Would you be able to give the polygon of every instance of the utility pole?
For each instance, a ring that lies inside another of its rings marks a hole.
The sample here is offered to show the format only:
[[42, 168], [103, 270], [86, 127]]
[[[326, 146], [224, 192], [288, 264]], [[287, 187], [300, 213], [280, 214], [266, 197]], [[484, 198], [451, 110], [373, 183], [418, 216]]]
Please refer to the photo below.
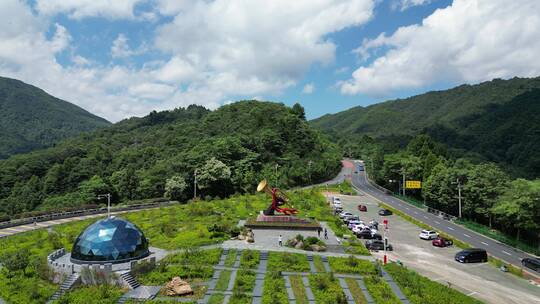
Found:
[[309, 181], [310, 186], [312, 182], [311, 179], [311, 168], [312, 162], [310, 159], [308, 162], [308, 167]]
[[196, 199], [197, 195], [197, 173], [198, 169], [195, 169], [194, 174], [194, 200]]
[[405, 174], [405, 169], [403, 168], [401, 169], [402, 173], [401, 171], [403, 177], [402, 182], [403, 195], [405, 198], [406, 194], [406, 190], [405, 192], [406, 187]]
[[462, 216], [462, 203], [461, 192], [462, 186], [460, 181], [459, 178], [457, 178], [456, 183], [457, 183], [458, 191], [458, 197], [459, 209], [459, 213], [458, 214], [460, 219]]
[[107, 218], [110, 218], [110, 210], [111, 206], [110, 204], [111, 198], [111, 194], [109, 193], [105, 194], [101, 194], [97, 196], [98, 199], [107, 198]]

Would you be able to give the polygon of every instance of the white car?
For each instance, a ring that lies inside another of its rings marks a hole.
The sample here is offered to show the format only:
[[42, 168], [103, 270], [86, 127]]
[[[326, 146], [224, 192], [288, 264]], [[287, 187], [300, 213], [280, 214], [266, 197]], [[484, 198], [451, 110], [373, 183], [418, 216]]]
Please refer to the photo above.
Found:
[[429, 240], [430, 240], [438, 238], [439, 234], [435, 231], [431, 230], [422, 230], [420, 234], [419, 235], [420, 239]]
[[343, 212], [339, 214], [339, 217], [342, 219], [349, 216], [353, 216], [353, 214], [349, 212]]
[[336, 204], [341, 205], [341, 201], [340, 198], [334, 197], [332, 202], [335, 206]]
[[364, 224], [364, 222], [360, 220], [351, 220], [353, 221], [349, 221], [348, 226], [349, 229], [352, 229], [355, 225]]

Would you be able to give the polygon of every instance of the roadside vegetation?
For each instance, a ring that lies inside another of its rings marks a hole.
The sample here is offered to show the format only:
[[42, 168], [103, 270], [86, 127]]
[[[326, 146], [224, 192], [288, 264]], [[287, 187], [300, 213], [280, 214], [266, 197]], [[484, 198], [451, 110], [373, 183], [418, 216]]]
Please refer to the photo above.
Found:
[[395, 263], [390, 263], [384, 266], [385, 270], [391, 275], [402, 291], [413, 304], [437, 304], [441, 303], [450, 304], [481, 304], [482, 302], [466, 295], [456, 290], [437, 282], [432, 281], [405, 267], [398, 265]]

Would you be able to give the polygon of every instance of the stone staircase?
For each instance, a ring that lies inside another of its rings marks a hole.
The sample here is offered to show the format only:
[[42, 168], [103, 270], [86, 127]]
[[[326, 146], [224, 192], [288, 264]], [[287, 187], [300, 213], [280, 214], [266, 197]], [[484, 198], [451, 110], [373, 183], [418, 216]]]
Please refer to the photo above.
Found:
[[73, 273], [63, 281], [59, 288], [51, 297], [47, 303], [51, 303], [55, 300], [59, 299], [62, 296], [75, 285], [80, 278], [80, 275], [76, 273]]
[[139, 282], [137, 282], [135, 278], [132, 276], [130, 272], [126, 272], [120, 275], [120, 276], [123, 281], [128, 285], [130, 289], [135, 289], [140, 286], [141, 286]]

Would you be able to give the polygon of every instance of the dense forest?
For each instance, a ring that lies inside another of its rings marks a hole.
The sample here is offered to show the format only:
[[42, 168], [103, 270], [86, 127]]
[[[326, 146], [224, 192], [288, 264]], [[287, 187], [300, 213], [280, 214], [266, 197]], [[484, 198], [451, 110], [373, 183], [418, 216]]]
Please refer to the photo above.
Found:
[[508, 80], [495, 80], [475, 85], [463, 85], [449, 90], [432, 92], [408, 98], [389, 101], [365, 107], [358, 107], [332, 115], [326, 115], [309, 123], [313, 126], [322, 130], [335, 138], [353, 137], [360, 141], [362, 135], [368, 135], [384, 145], [385, 149], [394, 152], [405, 147], [412, 138], [419, 134], [428, 134], [434, 140], [447, 146], [449, 154], [454, 158], [466, 158], [478, 162], [495, 162], [513, 177], [536, 178], [540, 177], [540, 77], [538, 78], [515, 78]]
[[13, 79], [0, 77], [0, 159], [5, 158], [13, 154], [27, 152], [37, 149], [51, 146], [61, 140], [78, 134], [85, 131], [89, 131], [110, 125], [107, 121], [88, 112], [68, 102], [61, 100], [50, 95], [38, 88]]
[[260, 179], [267, 178], [274, 185], [285, 187], [301, 185], [334, 177], [340, 169], [341, 154], [337, 147], [311, 128], [305, 119], [304, 109], [298, 104], [291, 108], [273, 102], [242, 101], [211, 111], [195, 105], [170, 111], [154, 112], [145, 117], [127, 119], [107, 128], [94, 131], [64, 141], [51, 148], [14, 156], [0, 162], [0, 212], [9, 215], [30, 211], [73, 207], [95, 203], [98, 193], [114, 193], [114, 202], [166, 196], [172, 199], [185, 200], [193, 197], [195, 169], [197, 173], [198, 196], [209, 197], [224, 197], [234, 193], [253, 192]]

